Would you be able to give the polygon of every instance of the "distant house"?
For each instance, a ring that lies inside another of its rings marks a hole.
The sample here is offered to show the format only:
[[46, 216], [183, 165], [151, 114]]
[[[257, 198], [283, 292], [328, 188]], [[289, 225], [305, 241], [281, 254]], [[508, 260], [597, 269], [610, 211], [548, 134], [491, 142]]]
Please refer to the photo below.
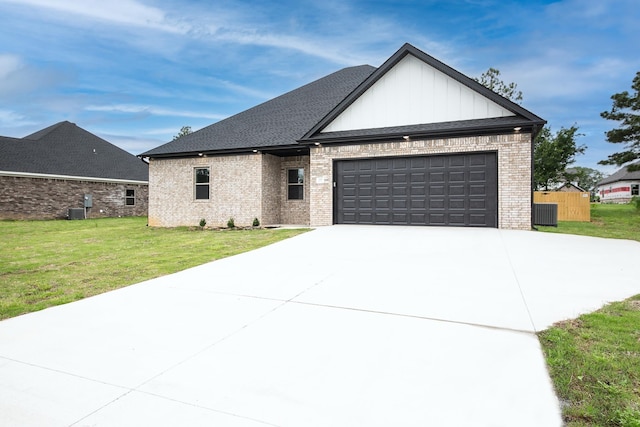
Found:
[[0, 137], [0, 219], [46, 219], [67, 218], [70, 209], [75, 209], [74, 214], [89, 218], [148, 215], [148, 164], [136, 157], [70, 122], [64, 121], [41, 130], [23, 138]]
[[153, 226], [195, 225], [203, 217], [210, 225], [224, 225], [231, 216], [237, 225], [249, 225], [256, 216], [264, 224], [302, 224], [316, 226], [339, 224], [464, 226], [530, 229], [532, 214], [532, 141], [546, 122], [531, 112], [501, 96], [409, 44], [405, 45], [378, 68], [367, 65], [345, 68], [271, 100], [142, 154], [150, 163], [149, 224]]
[[[627, 166], [600, 181], [597, 185], [597, 193], [600, 197], [601, 202], [608, 203], [628, 203], [632, 197], [640, 195], [640, 171], [629, 172]], [[634, 165], [640, 165], [639, 161]]]
[[589, 192], [576, 184], [569, 182], [567, 182], [558, 187], [556, 191], [561, 192]]

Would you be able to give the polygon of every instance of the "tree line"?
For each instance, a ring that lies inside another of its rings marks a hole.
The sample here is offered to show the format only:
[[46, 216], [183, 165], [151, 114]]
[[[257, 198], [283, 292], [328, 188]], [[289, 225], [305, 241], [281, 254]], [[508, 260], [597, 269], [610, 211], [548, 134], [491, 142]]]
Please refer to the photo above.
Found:
[[[593, 191], [598, 183], [604, 176], [600, 171], [590, 168], [568, 166], [575, 162], [575, 156], [584, 153], [587, 147], [577, 143], [577, 138], [582, 135], [578, 131], [578, 126], [575, 124], [568, 128], [562, 127], [554, 133], [546, 126], [539, 132], [534, 141], [534, 188], [547, 190], [558, 183], [574, 182], [583, 189]], [[599, 161], [599, 164], [623, 166], [640, 158], [640, 89], [640, 72], [637, 72], [632, 84], [632, 94], [626, 91], [612, 95], [613, 104], [611, 110], [600, 113], [602, 117], [609, 120], [620, 122], [619, 127], [606, 132], [606, 139], [611, 143], [626, 145], [622, 151], [612, 154], [607, 159]], [[505, 83], [500, 77], [500, 71], [494, 68], [490, 68], [475, 80], [502, 96], [516, 103], [521, 103], [523, 96], [515, 83]], [[629, 171], [640, 170], [640, 162], [628, 166]]]

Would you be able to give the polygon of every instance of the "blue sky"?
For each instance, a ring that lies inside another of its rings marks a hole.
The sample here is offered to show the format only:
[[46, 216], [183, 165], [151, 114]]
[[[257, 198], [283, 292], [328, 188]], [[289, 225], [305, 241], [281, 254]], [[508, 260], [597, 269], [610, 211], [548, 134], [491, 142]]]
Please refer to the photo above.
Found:
[[611, 94], [630, 89], [632, 79], [640, 68], [640, 3], [636, 0], [568, 0], [556, 1], [462, 0], [440, 1], [281, 0], [276, 1], [134, 0], [0, 0], [0, 135], [19, 137], [66, 119], [136, 155], [170, 140], [185, 125], [198, 129], [347, 66], [366, 64], [379, 66], [406, 41], [471, 77], [477, 77], [490, 67], [498, 68], [506, 82], [516, 82], [524, 95], [523, 106], [547, 120], [553, 131], [576, 124], [584, 135], [578, 141], [588, 147], [585, 155], [579, 156], [575, 165], [597, 168], [609, 174], [617, 168], [596, 165], [598, 161], [623, 148], [605, 141], [604, 132], [617, 126], [598, 115], [611, 107]]

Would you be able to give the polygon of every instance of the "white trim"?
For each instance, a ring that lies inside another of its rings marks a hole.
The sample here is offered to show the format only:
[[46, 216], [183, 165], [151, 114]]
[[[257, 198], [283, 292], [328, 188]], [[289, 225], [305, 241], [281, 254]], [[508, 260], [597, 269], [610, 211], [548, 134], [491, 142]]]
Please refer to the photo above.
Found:
[[109, 178], [90, 177], [74, 176], [36, 173], [22, 172], [4, 171], [0, 171], [0, 176], [4, 176], [28, 178], [55, 179], [79, 181], [101, 182], [112, 183], [135, 184], [143, 184], [148, 185], [148, 181], [129, 180]]

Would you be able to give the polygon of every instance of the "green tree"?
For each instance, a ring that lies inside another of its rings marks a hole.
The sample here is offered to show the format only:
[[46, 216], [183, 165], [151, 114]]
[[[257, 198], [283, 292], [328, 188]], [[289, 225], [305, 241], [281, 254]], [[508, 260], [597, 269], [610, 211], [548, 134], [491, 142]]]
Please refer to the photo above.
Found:
[[522, 92], [517, 89], [517, 83], [504, 83], [500, 77], [500, 71], [494, 68], [490, 68], [478, 78], [473, 79], [489, 89], [514, 102], [520, 103], [523, 98]]
[[[640, 158], [640, 113], [640, 71], [638, 71], [632, 83], [633, 95], [626, 91], [612, 95], [613, 104], [610, 111], [601, 112], [601, 117], [610, 120], [621, 122], [620, 127], [606, 132], [607, 140], [612, 143], [621, 144], [626, 144], [624, 151], [619, 152], [609, 155], [608, 159], [599, 162], [599, 164], [620, 166]], [[640, 170], [640, 164], [635, 165], [629, 165], [629, 171]]]
[[561, 182], [568, 181], [566, 174], [567, 166], [575, 162], [575, 155], [584, 153], [586, 146], [578, 146], [575, 139], [582, 134], [577, 133], [578, 127], [575, 125], [567, 129], [563, 127], [553, 135], [549, 128], [544, 127], [534, 140], [534, 184], [536, 189], [543, 189], [548, 190], [549, 186]]
[[604, 178], [604, 174], [598, 170], [586, 167], [578, 167], [580, 166], [570, 168], [565, 171], [565, 176], [569, 182], [573, 182], [577, 185], [593, 194], [596, 188], [597, 183]]
[[183, 126], [180, 130], [180, 132], [176, 135], [173, 138], [174, 141], [178, 139], [179, 138], [192, 133], [192, 130], [190, 126]]

